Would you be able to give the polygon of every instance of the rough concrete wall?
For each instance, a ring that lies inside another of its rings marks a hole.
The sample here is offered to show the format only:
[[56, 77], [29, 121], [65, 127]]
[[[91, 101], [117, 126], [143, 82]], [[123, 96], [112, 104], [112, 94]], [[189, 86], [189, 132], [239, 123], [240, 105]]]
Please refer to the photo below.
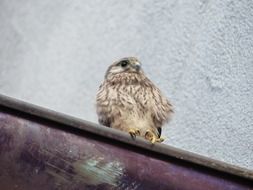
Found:
[[131, 55], [139, 57], [147, 74], [162, 90], [172, 101], [176, 109], [174, 120], [164, 129], [165, 143], [217, 159], [253, 169], [253, 50], [253, 0], [247, 0], [176, 0], [172, 1], [150, 0], [134, 1], [100, 0], [88, 1], [46, 0], [42, 1], [26, 0], [0, 0], [0, 93], [18, 98], [84, 119], [96, 122], [94, 100], [97, 89], [109, 64], [121, 57]]

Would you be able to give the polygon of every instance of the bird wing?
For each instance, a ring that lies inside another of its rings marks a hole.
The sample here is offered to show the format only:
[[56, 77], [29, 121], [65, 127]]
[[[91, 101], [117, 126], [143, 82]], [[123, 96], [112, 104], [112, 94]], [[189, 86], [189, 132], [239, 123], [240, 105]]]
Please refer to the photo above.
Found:
[[154, 123], [157, 128], [161, 131], [161, 129], [159, 129], [164, 123], [168, 122], [173, 112], [173, 108], [169, 101], [167, 99], [155, 85], [152, 85], [149, 92], [150, 98], [149, 96], [150, 103], [151, 115]]
[[96, 97], [96, 109], [98, 117], [98, 122], [103, 125], [109, 127], [110, 127], [112, 118], [111, 117], [110, 112], [111, 114], [111, 109], [109, 103], [110, 103], [108, 99], [109, 91], [109, 90], [105, 82], [100, 85], [99, 90]]

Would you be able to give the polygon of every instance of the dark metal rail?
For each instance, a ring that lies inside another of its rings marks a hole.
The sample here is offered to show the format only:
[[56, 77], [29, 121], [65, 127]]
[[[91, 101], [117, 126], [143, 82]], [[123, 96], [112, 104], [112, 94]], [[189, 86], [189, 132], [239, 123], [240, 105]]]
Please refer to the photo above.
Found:
[[153, 145], [140, 138], [132, 140], [129, 135], [120, 131], [104, 127], [79, 119], [62, 114], [1, 95], [0, 96], [0, 190], [6, 190], [17, 189], [22, 190], [59, 189], [78, 190], [76, 189], [101, 190], [113, 189], [122, 190], [195, 190], [248, 190], [253, 189], [253, 171], [241, 168], [185, 151], [162, 144], [157, 144]]

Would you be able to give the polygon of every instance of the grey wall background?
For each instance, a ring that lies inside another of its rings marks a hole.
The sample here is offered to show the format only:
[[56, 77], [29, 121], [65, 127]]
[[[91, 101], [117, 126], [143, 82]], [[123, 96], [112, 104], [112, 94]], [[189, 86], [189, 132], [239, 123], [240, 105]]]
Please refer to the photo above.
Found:
[[253, 169], [253, 10], [253, 0], [172, 0], [168, 1], [154, 0], [125, 1], [109, 0], [105, 1], [101, 0], [87, 1], [47, 0], [41, 1], [35, 0], [0, 0], [0, 93], [14, 97], [94, 122], [97, 121], [94, 103], [97, 89], [109, 64], [119, 58], [127, 56], [137, 56], [142, 62], [147, 75], [154, 81], [171, 100], [175, 106], [176, 112], [174, 119], [164, 130], [164, 134], [167, 138], [165, 143], [200, 154], [241, 166]]

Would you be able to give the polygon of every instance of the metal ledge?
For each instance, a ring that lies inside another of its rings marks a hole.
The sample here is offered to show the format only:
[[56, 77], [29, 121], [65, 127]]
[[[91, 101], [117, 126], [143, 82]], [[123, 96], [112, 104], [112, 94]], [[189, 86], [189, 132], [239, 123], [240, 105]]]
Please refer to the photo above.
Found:
[[[44, 125], [39, 127], [39, 129], [47, 127], [47, 128], [54, 128], [63, 133], [69, 133], [80, 136], [83, 141], [84, 145], [90, 141], [95, 144], [99, 144], [99, 146], [110, 147], [111, 150], [113, 145], [114, 146], [123, 150], [122, 154], [126, 155], [127, 154], [138, 153], [139, 156], [144, 156], [143, 159], [155, 159], [155, 163], [159, 161], [164, 164], [164, 162], [170, 165], [172, 164], [183, 167], [182, 174], [177, 174], [179, 178], [182, 177], [184, 172], [190, 172], [191, 170], [195, 170], [202, 175], [207, 177], [206, 179], [210, 179], [210, 176], [217, 178], [222, 181], [226, 181], [221, 188], [214, 185], [207, 189], [225, 189], [232, 184], [239, 189], [252, 189], [253, 171], [242, 168], [219, 161], [208, 158], [189, 152], [185, 151], [163, 144], [158, 144], [152, 145], [148, 142], [138, 137], [134, 140], [127, 134], [123, 132], [102, 126], [83, 120], [47, 109], [9, 97], [0, 94], [0, 114], [2, 113], [4, 119], [0, 121], [0, 138], [1, 136], [1, 129], [9, 130], [12, 123], [8, 123], [8, 120], [4, 120], [8, 116], [15, 118], [21, 118], [23, 122], [30, 121], [28, 125], [34, 128], [34, 123]], [[120, 189], [124, 189], [124, 183], [129, 185], [134, 180], [125, 180], [129, 178], [128, 174], [124, 173], [125, 178], [123, 179], [122, 176], [115, 181], [121, 181], [120, 186], [118, 182], [116, 187], [107, 181], [103, 181], [100, 183], [84, 183], [88, 180], [86, 174], [78, 174], [76, 170], [75, 173], [79, 178], [83, 176], [85, 180], [78, 179], [81, 184], [87, 188], [95, 189], [101, 187], [101, 189], [111, 189], [112, 187]], [[140, 185], [142, 177], [143, 176], [135, 177], [135, 187], [132, 183], [132, 189], [146, 189], [140, 187], [155, 187], [158, 189], [188, 189], [185, 187], [194, 187], [196, 190], [197, 184], [209, 184], [206, 180], [202, 183], [201, 181], [202, 177], [195, 178], [199, 181], [195, 184], [192, 182], [182, 181], [181, 188], [179, 187], [179, 183], [174, 182], [174, 186], [156, 184], [150, 185], [150, 182], [146, 182], [150, 186]], [[130, 171], [129, 165], [125, 164], [122, 169], [123, 170]], [[55, 176], [57, 172], [53, 174], [48, 171], [47, 175]], [[17, 149], [14, 155], [16, 156], [20, 156]], [[137, 162], [139, 161], [132, 158], [131, 162]], [[1, 179], [1, 173], [0, 176], [0, 184], [4, 183]], [[1, 125], [1, 121], [9, 125]], [[151, 164], [149, 168], [157, 167]], [[50, 185], [52, 189], [56, 183]], [[28, 131], [27, 127], [21, 129]], [[15, 138], [20, 138], [20, 133]], [[37, 139], [32, 140], [37, 144]], [[5, 152], [0, 155], [0, 162], [1, 158]], [[1, 154], [1, 146], [5, 146], [0, 144], [0, 152]], [[211, 180], [210, 183], [218, 183]], [[46, 133], [45, 132], [41, 133], [37, 133], [41, 135]], [[17, 176], [17, 181], [21, 180]], [[43, 163], [43, 159], [39, 161]], [[6, 178], [9, 176], [6, 173]], [[139, 179], [140, 184], [137, 183]], [[56, 182], [64, 184], [63, 182]], [[34, 154], [34, 150], [31, 150]], [[172, 178], [168, 178], [170, 181]], [[92, 181], [90, 178], [88, 181]], [[13, 146], [18, 146], [14, 144]], [[67, 189], [72, 189], [68, 187]]]

